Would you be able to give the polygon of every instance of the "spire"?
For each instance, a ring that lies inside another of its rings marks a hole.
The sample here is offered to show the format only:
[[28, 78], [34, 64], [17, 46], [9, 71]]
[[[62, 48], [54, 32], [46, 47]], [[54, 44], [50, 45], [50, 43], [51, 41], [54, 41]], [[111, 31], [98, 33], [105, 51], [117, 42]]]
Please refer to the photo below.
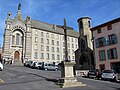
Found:
[[24, 21], [23, 16], [22, 18], [21, 7], [21, 3], [18, 4], [18, 8], [17, 15], [15, 17], [15, 21], [16, 19]]

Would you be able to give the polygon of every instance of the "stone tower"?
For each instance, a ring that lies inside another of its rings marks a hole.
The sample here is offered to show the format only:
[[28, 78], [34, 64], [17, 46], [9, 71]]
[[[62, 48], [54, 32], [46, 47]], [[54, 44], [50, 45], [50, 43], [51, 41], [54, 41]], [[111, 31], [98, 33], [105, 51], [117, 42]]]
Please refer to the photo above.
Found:
[[93, 50], [92, 39], [91, 41], [92, 37], [92, 34], [90, 30], [90, 24], [91, 20], [90, 22], [91, 19], [88, 17], [81, 17], [83, 18], [79, 18], [77, 22], [78, 22], [79, 30], [79, 34], [78, 43], [79, 47], [75, 52], [75, 57], [76, 65], [76, 69], [88, 70], [92, 68], [94, 68], [94, 63]]
[[[91, 19], [88, 17], [81, 17], [83, 18], [79, 18], [78, 21], [79, 30], [79, 34], [81, 38], [85, 38], [86, 40], [87, 46], [91, 49], [93, 50], [92, 41], [91, 42], [92, 36], [92, 32], [91, 34], [90, 28], [91, 24], [90, 26]], [[80, 45], [79, 44], [79, 46], [80, 46]]]

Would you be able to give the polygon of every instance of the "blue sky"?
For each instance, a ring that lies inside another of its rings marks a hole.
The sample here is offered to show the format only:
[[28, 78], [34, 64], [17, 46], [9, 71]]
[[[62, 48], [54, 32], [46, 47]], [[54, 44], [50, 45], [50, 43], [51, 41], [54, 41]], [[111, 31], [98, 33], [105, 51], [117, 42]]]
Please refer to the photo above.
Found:
[[21, 3], [21, 11], [24, 18], [24, 19], [29, 15], [32, 19], [41, 21], [46, 22], [52, 24], [63, 25], [63, 20], [65, 17], [67, 21], [67, 25], [73, 28], [77, 31], [80, 31], [78, 30], [78, 26], [77, 19], [81, 18], [79, 17], [84, 17], [88, 16], [91, 18], [91, 22], [92, 26], [93, 27], [106, 22], [114, 19], [120, 17], [120, 0], [0, 0], [0, 43], [2, 47], [3, 41], [3, 36], [5, 25], [5, 21], [7, 17], [7, 14], [10, 10], [12, 14], [12, 18], [14, 18], [17, 12], [18, 3]]

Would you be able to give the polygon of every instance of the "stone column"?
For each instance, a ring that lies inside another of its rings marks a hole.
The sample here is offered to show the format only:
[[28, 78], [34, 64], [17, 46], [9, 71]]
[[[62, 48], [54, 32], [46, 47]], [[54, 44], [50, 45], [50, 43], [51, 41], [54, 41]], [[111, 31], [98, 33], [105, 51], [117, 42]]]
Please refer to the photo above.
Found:
[[86, 86], [86, 84], [82, 84], [82, 83], [77, 81], [77, 78], [74, 77], [73, 68], [73, 67], [75, 64], [76, 63], [69, 60], [68, 59], [67, 44], [67, 33], [66, 29], [67, 31], [66, 21], [64, 18], [64, 27], [63, 25], [64, 32], [65, 36], [64, 34], [65, 40], [65, 61], [62, 61], [61, 64], [61, 77], [58, 82], [58, 83], [60, 86], [61, 87], [71, 87], [82, 86]]

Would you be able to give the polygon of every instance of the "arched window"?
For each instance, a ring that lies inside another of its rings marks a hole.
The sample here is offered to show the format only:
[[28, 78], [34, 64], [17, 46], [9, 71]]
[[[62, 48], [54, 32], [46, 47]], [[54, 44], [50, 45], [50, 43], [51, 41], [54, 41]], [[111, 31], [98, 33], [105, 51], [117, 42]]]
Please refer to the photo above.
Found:
[[15, 36], [12, 36], [12, 45], [14, 45]]
[[18, 32], [16, 35], [16, 45], [19, 45], [20, 35]]

